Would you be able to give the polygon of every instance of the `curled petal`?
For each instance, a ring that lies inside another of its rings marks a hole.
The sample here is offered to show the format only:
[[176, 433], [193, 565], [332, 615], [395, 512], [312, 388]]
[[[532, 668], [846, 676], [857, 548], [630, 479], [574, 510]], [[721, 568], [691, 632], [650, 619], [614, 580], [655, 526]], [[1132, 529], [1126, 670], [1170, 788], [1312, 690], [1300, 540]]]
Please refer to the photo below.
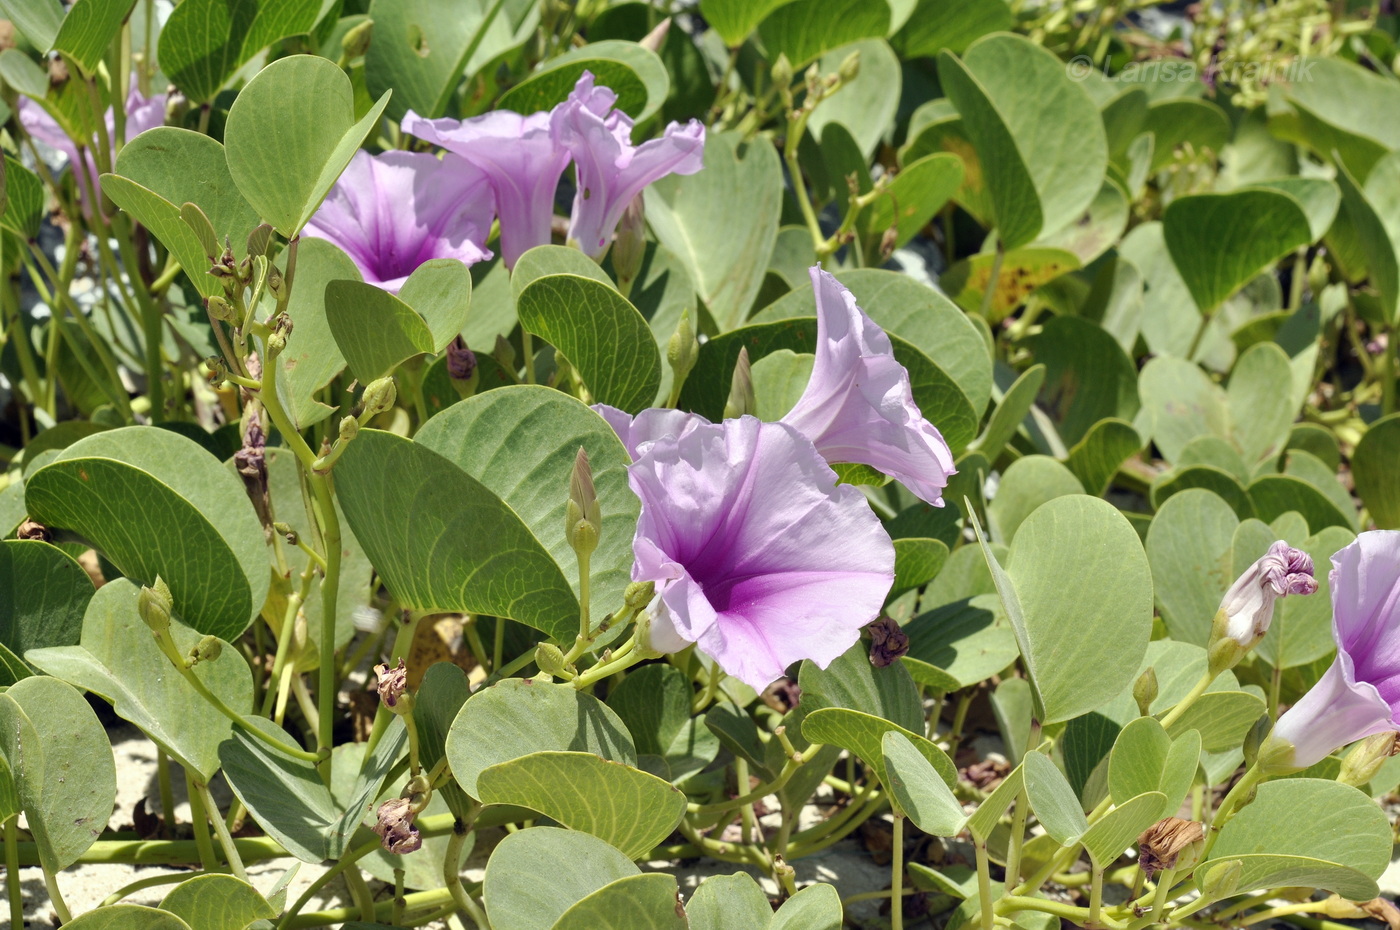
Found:
[[818, 333], [815, 362], [810, 380], [802, 396], [782, 421], [808, 436], [828, 463], [859, 463], [869, 465], [901, 481], [916, 495], [935, 506], [942, 506], [941, 491], [955, 470], [951, 451], [936, 428], [924, 418], [912, 396], [908, 373], [894, 358], [889, 337], [857, 306], [854, 296], [831, 275], [814, 266], [810, 273], [816, 294]]
[[666, 408], [648, 408], [634, 417], [622, 410], [604, 404], [595, 404], [592, 408], [603, 417], [618, 435], [631, 457], [636, 460], [644, 449], [644, 445], [668, 436], [677, 438], [699, 425], [709, 423], [705, 418], [697, 414]]
[[877, 617], [893, 579], [893, 544], [857, 488], [835, 484], [835, 476], [806, 439], [789, 426], [745, 417], [720, 424], [692, 423], [680, 436], [668, 435], [647, 444], [629, 471], [630, 484], [643, 503], [634, 544], [634, 581], [655, 581], [659, 598], [652, 619], [652, 645], [694, 643], [728, 673], [760, 690], [781, 675], [791, 663], [808, 658], [823, 668], [857, 641], [861, 627]]

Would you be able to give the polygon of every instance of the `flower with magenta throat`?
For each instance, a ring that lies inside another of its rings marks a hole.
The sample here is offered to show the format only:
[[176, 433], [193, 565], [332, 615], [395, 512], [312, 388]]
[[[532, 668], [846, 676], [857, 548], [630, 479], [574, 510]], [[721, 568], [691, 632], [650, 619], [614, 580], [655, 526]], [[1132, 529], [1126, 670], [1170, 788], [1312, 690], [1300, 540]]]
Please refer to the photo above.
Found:
[[605, 87], [595, 87], [593, 74], [585, 71], [567, 101], [553, 111], [550, 120], [560, 144], [569, 150], [574, 160], [577, 186], [568, 236], [587, 254], [599, 259], [607, 250], [613, 234], [628, 207], [646, 186], [670, 174], [693, 175], [703, 167], [705, 128], [698, 120], [670, 124], [661, 137], [636, 146], [632, 142], [633, 119], [614, 107], [617, 94]]
[[1269, 773], [1299, 770], [1315, 764], [1343, 745], [1382, 732], [1400, 730], [1400, 531], [1371, 531], [1360, 534], [1354, 542], [1333, 555], [1329, 580], [1333, 605], [1333, 632], [1337, 647], [1336, 659], [1318, 682], [1280, 718], [1258, 752], [1261, 766]]
[[302, 234], [325, 239], [340, 247], [355, 262], [366, 282], [396, 294], [414, 270], [431, 259], [450, 258], [470, 264], [490, 258], [492, 253], [484, 247], [492, 222], [492, 195], [485, 176], [472, 165], [449, 153], [441, 159], [429, 154], [393, 151], [374, 156], [359, 150]]
[[790, 426], [746, 416], [717, 425], [690, 418], [679, 434], [668, 432], [637, 444], [628, 482], [643, 502], [634, 542], [633, 580], [655, 582], [657, 595], [653, 603], [649, 646], [660, 652], [676, 652], [692, 642], [729, 674], [760, 690], [779, 677], [791, 663], [808, 658], [823, 668], [857, 642], [861, 628], [876, 618], [893, 581], [894, 551], [889, 537], [857, 487], [836, 484], [836, 477], [807, 439]]

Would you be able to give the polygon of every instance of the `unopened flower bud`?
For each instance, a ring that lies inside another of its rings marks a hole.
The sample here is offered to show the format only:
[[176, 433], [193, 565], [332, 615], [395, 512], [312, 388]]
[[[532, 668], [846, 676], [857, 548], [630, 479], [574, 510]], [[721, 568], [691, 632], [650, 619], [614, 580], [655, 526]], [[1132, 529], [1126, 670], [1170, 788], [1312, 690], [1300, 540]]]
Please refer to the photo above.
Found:
[[1313, 902], [1315, 906], [1309, 910], [1325, 915], [1329, 918], [1336, 920], [1351, 920], [1364, 919], [1371, 916], [1369, 912], [1359, 905], [1334, 894], [1321, 902]]
[[785, 53], [780, 53], [777, 59], [773, 64], [771, 70], [771, 76], [774, 86], [780, 89], [780, 93], [784, 89], [790, 90], [794, 75], [794, 70], [790, 60]]
[[206, 304], [209, 314], [213, 319], [235, 325], [238, 321], [236, 310], [225, 298], [215, 295], [207, 299]]
[[1202, 882], [1202, 895], [1211, 900], [1219, 900], [1232, 896], [1238, 891], [1242, 873], [1243, 860], [1234, 859], [1216, 863], [1209, 868]]
[[446, 349], [446, 368], [450, 378], [456, 381], [465, 381], [471, 379], [477, 370], [477, 358], [459, 334], [448, 345]]
[[860, 69], [860, 53], [858, 50], [850, 53], [842, 62], [838, 70], [838, 75], [843, 83], [852, 81], [858, 76]]
[[632, 582], [627, 585], [624, 591], [624, 604], [633, 611], [643, 610], [651, 602], [655, 595], [655, 581], [646, 581], [644, 582]]
[[383, 705], [396, 714], [403, 715], [411, 713], [413, 709], [413, 695], [407, 691], [407, 672], [404, 660], [400, 658], [396, 667], [392, 668], [386, 664], [377, 664], [374, 669], [378, 679], [377, 689]]
[[909, 637], [891, 617], [882, 616], [867, 627], [871, 634], [872, 638], [869, 656], [872, 665], [878, 668], [888, 667], [908, 652], [910, 644]]
[[1136, 681], [1133, 688], [1133, 697], [1141, 716], [1150, 716], [1150, 710], [1151, 706], [1158, 696], [1159, 688], [1155, 667], [1148, 667]]
[[143, 586], [138, 597], [137, 607], [140, 617], [153, 632], [162, 632], [169, 628], [173, 604], [169, 588], [158, 575], [152, 586]]
[[338, 429], [338, 439], [343, 442], [348, 442], [352, 440], [357, 436], [360, 426], [357, 418], [350, 416], [345, 416], [340, 421]]
[[736, 419], [745, 415], [754, 413], [756, 405], [751, 367], [746, 346], [741, 348], [732, 377], [730, 393], [725, 406], [723, 415], [725, 419]]
[[639, 193], [626, 207], [617, 227], [612, 253], [614, 270], [620, 284], [629, 283], [636, 278], [642, 266], [646, 249], [644, 210], [644, 197]]
[[514, 348], [508, 340], [498, 333], [492, 355], [505, 370], [512, 372], [516, 371], [516, 354]]
[[671, 335], [667, 348], [667, 360], [672, 370], [677, 384], [683, 383], [695, 366], [700, 348], [690, 318], [689, 310], [683, 310], [675, 332]]
[[286, 523], [281, 521], [272, 523], [272, 527], [275, 532], [284, 537], [289, 544], [296, 545], [299, 539], [299, 535], [293, 527]]
[[596, 548], [601, 531], [601, 512], [593, 480], [590, 462], [585, 449], [580, 447], [576, 456], [574, 467], [571, 473], [568, 503], [566, 509], [566, 539], [580, 556], [587, 556]]
[[414, 812], [410, 799], [401, 797], [384, 802], [377, 810], [377, 822], [372, 829], [381, 839], [382, 849], [393, 854], [403, 855], [418, 850], [422, 844], [422, 838], [417, 828], [413, 826]]
[[1368, 783], [1375, 775], [1386, 761], [1400, 750], [1400, 734], [1393, 731], [1386, 731], [1369, 737], [1357, 745], [1344, 757], [1337, 781], [1356, 787], [1360, 787]]
[[1202, 823], [1169, 816], [1147, 829], [1138, 839], [1140, 867], [1149, 877], [1165, 869], [1178, 870], [1193, 867], [1199, 859], [1204, 846], [1205, 830]]
[[201, 662], [216, 660], [221, 655], [222, 643], [216, 636], [206, 635], [193, 647], [189, 651], [186, 665], [191, 668]]
[[276, 299], [280, 301], [284, 299], [285, 281], [283, 274], [275, 265], [269, 265], [267, 274], [266, 287], [269, 293]]
[[1307, 767], [1298, 763], [1296, 748], [1292, 742], [1271, 731], [1261, 744], [1258, 750], [1255, 763], [1263, 774], [1270, 776], [1288, 774], [1299, 771]]
[[668, 16], [663, 20], [637, 43], [648, 50], [659, 54], [669, 31], [671, 24], [671, 17]]
[[392, 377], [387, 376], [376, 380], [367, 385], [362, 394], [362, 403], [363, 407], [362, 418], [367, 420], [389, 409], [394, 405], [397, 396], [395, 384]]
[[1247, 732], [1243, 741], [1242, 748], [1246, 766], [1253, 766], [1257, 760], [1260, 749], [1272, 726], [1272, 719], [1266, 712], [1258, 718]]
[[535, 655], [535, 662], [541, 670], [556, 677], [563, 677], [567, 665], [565, 661], [563, 652], [554, 644], [546, 642], [541, 642], [536, 646]]
[[341, 41], [341, 47], [347, 59], [354, 59], [366, 54], [371, 42], [373, 26], [374, 24], [372, 20], [367, 19], [346, 32]]
[[1209, 651], [1212, 671], [1219, 672], [1232, 667], [1264, 637], [1271, 623], [1276, 599], [1289, 595], [1309, 595], [1317, 590], [1312, 561], [1308, 554], [1278, 540], [1230, 586], [1223, 598], [1214, 624]]

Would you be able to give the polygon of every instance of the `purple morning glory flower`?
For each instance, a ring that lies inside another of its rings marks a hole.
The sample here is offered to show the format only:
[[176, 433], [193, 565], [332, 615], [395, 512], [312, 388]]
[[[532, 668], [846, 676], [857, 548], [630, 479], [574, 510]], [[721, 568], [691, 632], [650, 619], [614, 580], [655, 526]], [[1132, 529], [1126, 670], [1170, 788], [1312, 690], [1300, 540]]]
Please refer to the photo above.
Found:
[[526, 116], [502, 109], [460, 122], [449, 118], [428, 120], [409, 110], [401, 124], [404, 131], [461, 156], [485, 174], [495, 199], [495, 209], [501, 224], [500, 244], [503, 261], [509, 269], [527, 249], [550, 243], [555, 189], [571, 155], [559, 144], [552, 129], [550, 112], [540, 112]]
[[791, 663], [808, 658], [823, 668], [857, 641], [862, 627], [877, 618], [893, 580], [894, 552], [891, 541], [858, 489], [840, 484], [810, 442], [790, 426], [744, 417], [719, 424], [688, 420], [679, 435], [669, 433], [638, 447], [639, 457], [629, 469], [629, 483], [643, 503], [634, 541], [633, 580], [655, 582], [649, 646], [668, 653], [694, 643], [727, 673], [760, 690], [782, 675]]
[[902, 482], [915, 495], [935, 506], [942, 506], [941, 491], [955, 470], [951, 451], [937, 429], [922, 414], [912, 396], [908, 372], [894, 358], [889, 337], [859, 308], [852, 293], [831, 275], [814, 266], [810, 273], [816, 297], [818, 335], [813, 371], [803, 395], [782, 420], [807, 436], [829, 463], [864, 463]]
[[1276, 599], [1289, 595], [1309, 595], [1317, 590], [1312, 560], [1308, 554], [1277, 540], [1263, 556], [1250, 566], [1232, 585], [1223, 596], [1220, 608], [1226, 614], [1224, 634], [1246, 649], [1252, 648], [1267, 632], [1273, 616]]
[[484, 247], [492, 222], [492, 195], [484, 175], [469, 163], [449, 153], [440, 160], [431, 154], [393, 151], [374, 156], [359, 150], [302, 234], [325, 239], [343, 249], [359, 268], [366, 282], [396, 294], [414, 269], [431, 259], [452, 258], [470, 264], [490, 258], [492, 253]]
[[595, 87], [593, 74], [584, 71], [568, 100], [552, 112], [552, 124], [560, 144], [569, 150], [575, 162], [577, 187], [568, 238], [578, 243], [582, 250], [596, 259], [604, 254], [626, 208], [646, 186], [669, 174], [693, 175], [703, 167], [705, 128], [698, 120], [669, 124], [662, 137], [634, 146], [631, 140], [633, 121], [624, 112], [612, 108], [617, 94], [605, 87]]
[[[18, 111], [21, 124], [33, 138], [64, 154], [74, 172], [79, 162], [78, 146], [40, 105], [27, 97], [21, 96]], [[126, 117], [123, 142], [128, 142], [140, 133], [164, 124], [167, 94], [158, 94], [148, 97], [141, 93], [134, 78], [125, 105]], [[83, 162], [86, 168], [86, 183], [75, 178], [84, 213], [90, 215], [89, 191], [99, 191], [97, 163], [92, 150], [95, 140], [87, 140], [87, 149], [83, 154]], [[110, 107], [104, 116], [109, 142], [114, 141], [115, 125], [114, 115]]]
[[1333, 632], [1338, 648], [1336, 659], [1317, 684], [1282, 716], [1260, 750], [1259, 758], [1271, 771], [1291, 771], [1309, 767], [1347, 743], [1382, 732], [1400, 730], [1400, 531], [1373, 531], [1361, 533], [1356, 540], [1332, 557], [1333, 568], [1329, 576], [1333, 606]]

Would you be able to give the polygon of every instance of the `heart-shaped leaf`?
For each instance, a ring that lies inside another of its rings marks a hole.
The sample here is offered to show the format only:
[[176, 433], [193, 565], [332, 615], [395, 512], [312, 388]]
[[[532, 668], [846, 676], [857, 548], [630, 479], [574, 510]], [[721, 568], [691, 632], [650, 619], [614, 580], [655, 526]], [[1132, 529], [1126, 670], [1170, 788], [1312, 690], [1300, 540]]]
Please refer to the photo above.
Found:
[[1039, 752], [1028, 753], [1022, 763], [1028, 801], [1037, 818], [1048, 834], [1063, 846], [1071, 846], [1081, 838], [1088, 829], [1088, 824], [1077, 796], [1062, 772], [1049, 757]]
[[[309, 33], [316, 22], [324, 5], [317, 0], [254, 0], [235, 4], [225, 0], [189, 0], [178, 5], [161, 28], [158, 51], [161, 68], [192, 102], [209, 101], [233, 74], [261, 50], [286, 37]], [[270, 122], [281, 118], [277, 109], [265, 113]]]
[[52, 42], [53, 49], [64, 54], [77, 63], [84, 73], [93, 74], [134, 6], [134, 0], [77, 0], [68, 11]]
[[743, 871], [728, 875], [715, 875], [703, 880], [686, 905], [686, 914], [692, 930], [767, 930], [773, 917], [773, 912], [767, 896], [754, 879]]
[[228, 930], [233, 927], [246, 928], [255, 921], [275, 918], [278, 913], [257, 890], [247, 883], [231, 876], [214, 874], [199, 876], [179, 884], [164, 897], [159, 908], [181, 918], [193, 930]]
[[[550, 930], [567, 910], [577, 902], [614, 881], [641, 874], [636, 865], [615, 847], [587, 833], [544, 826], [508, 834], [495, 849], [486, 865], [483, 888], [484, 898], [494, 930]], [[540, 875], [548, 875], [548, 881], [540, 881]]]
[[497, 107], [528, 113], [550, 109], [567, 98], [584, 71], [592, 72], [598, 85], [609, 87], [617, 94], [616, 106], [640, 123], [658, 111], [670, 91], [670, 77], [665, 65], [654, 52], [636, 43], [613, 39], [606, 39], [589, 43], [551, 59], [538, 71], [506, 92], [498, 102]]

